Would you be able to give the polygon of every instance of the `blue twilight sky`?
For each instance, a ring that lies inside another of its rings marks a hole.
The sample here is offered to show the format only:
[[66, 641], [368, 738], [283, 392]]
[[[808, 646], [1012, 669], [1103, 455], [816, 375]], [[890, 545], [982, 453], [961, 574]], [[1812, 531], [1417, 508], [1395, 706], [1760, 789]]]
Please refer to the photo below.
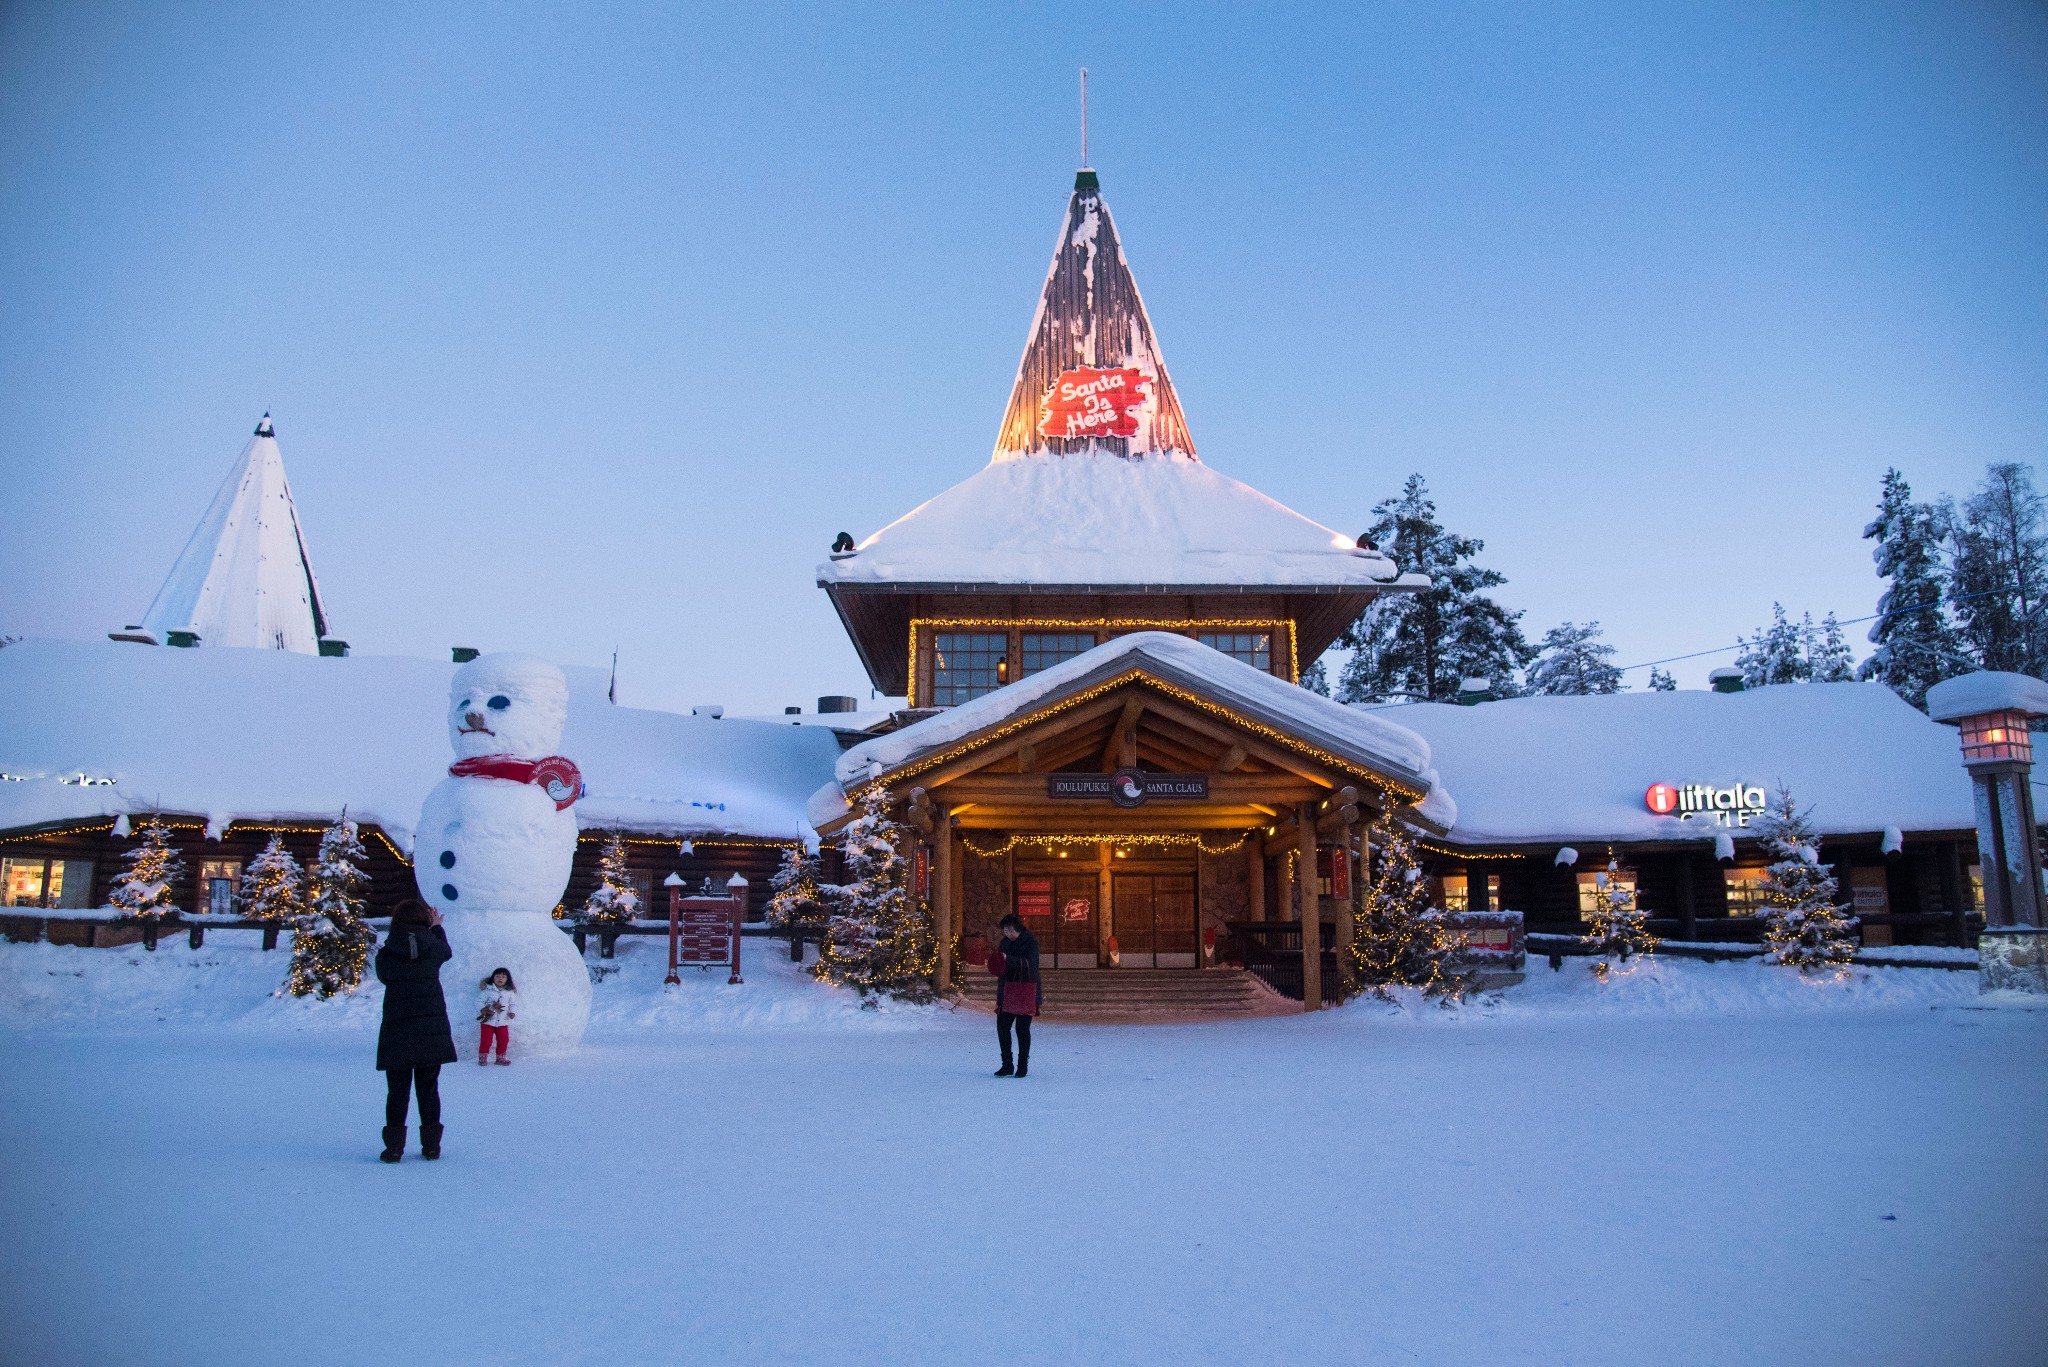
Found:
[[[1077, 162], [1075, 68], [1092, 70], [1093, 154], [1205, 461], [1348, 533], [1413, 470], [1427, 474], [1448, 525], [1480, 537], [1533, 637], [1562, 618], [1601, 620], [1626, 664], [1727, 642], [1771, 611], [1869, 613], [1878, 588], [1860, 532], [1888, 463], [1924, 494], [1965, 491], [1992, 459], [2040, 463], [2048, 445], [2048, 17], [2021, 0], [1266, 6], [125, 5], [15, 1], [0, 10], [0, 452], [9, 516], [0, 547], [0, 633], [90, 637], [139, 617], [261, 412], [271, 409], [336, 630], [362, 653], [436, 654], [464, 643], [601, 666], [620, 648], [622, 702], [764, 709], [869, 687], [812, 573], [836, 531], [864, 536], [986, 461]], [[1678, 668], [1690, 686], [1725, 655]]]

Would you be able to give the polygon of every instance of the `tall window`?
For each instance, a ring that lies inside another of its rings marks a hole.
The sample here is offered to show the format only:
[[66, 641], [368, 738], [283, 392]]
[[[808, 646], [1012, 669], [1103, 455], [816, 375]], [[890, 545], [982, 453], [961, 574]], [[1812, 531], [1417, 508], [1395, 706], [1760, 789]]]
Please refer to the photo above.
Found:
[[955, 706], [993, 691], [1005, 682], [1008, 642], [1007, 633], [936, 633], [934, 639], [932, 704], [936, 706]]
[[[1471, 885], [1467, 874], [1446, 874], [1440, 880], [1443, 909], [1448, 912], [1460, 913], [1472, 910], [1470, 897]], [[1500, 875], [1487, 875], [1488, 909], [1498, 910], [1500, 906], [1499, 895]]]
[[1578, 902], [1581, 919], [1586, 921], [1598, 907], [1602, 889], [1598, 880], [1602, 874], [1627, 889], [1631, 896], [1632, 904], [1640, 908], [1640, 902], [1633, 902], [1637, 887], [1637, 873], [1633, 870], [1622, 870], [1613, 872], [1604, 869], [1596, 871], [1577, 873]]
[[1729, 916], [1761, 916], [1767, 911], [1766, 888], [1768, 869], [1762, 866], [1724, 868], [1724, 883], [1726, 895], [1726, 911]]
[[200, 862], [199, 889], [205, 904], [205, 910], [212, 914], [227, 915], [234, 913], [243, 864], [241, 860], [213, 859]]
[[46, 861], [42, 859], [10, 859], [0, 860], [0, 892], [4, 892], [4, 904], [13, 907], [38, 907], [43, 905], [45, 868]]
[[1196, 635], [1198, 642], [1264, 672], [1271, 672], [1271, 637], [1269, 633], [1257, 632], [1214, 633], [1203, 632]]
[[1022, 637], [1021, 676], [1029, 676], [1092, 649], [1096, 642], [1093, 633], [1083, 634], [1069, 633], [1055, 634], [1025, 633]]

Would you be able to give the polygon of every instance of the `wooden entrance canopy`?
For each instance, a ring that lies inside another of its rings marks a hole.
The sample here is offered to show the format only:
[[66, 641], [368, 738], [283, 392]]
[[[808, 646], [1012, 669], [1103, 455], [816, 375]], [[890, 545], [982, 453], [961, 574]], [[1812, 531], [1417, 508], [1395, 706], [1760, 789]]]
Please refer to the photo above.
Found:
[[[1061, 665], [848, 751], [839, 761], [836, 782], [813, 799], [813, 823], [829, 839], [851, 819], [850, 803], [879, 783], [934, 851], [933, 904], [941, 948], [941, 977], [950, 979], [949, 946], [960, 921], [959, 845], [966, 832], [1074, 838], [1182, 834], [1222, 846], [1243, 835], [1256, 860], [1297, 851], [1312, 870], [1317, 839], [1354, 841], [1358, 826], [1389, 803], [1416, 806], [1420, 823], [1440, 829], [1429, 811], [1444, 804], [1433, 788], [1426, 743], [1380, 717], [1332, 702], [1183, 637], [1161, 632], [1119, 637]], [[1181, 778], [1184, 795], [1148, 795], [1127, 807], [1107, 796], [1066, 797], [1074, 777], [1121, 772]], [[1320, 968], [1319, 910], [1312, 895], [1302, 905], [1319, 929], [1302, 935], [1312, 1004]]]

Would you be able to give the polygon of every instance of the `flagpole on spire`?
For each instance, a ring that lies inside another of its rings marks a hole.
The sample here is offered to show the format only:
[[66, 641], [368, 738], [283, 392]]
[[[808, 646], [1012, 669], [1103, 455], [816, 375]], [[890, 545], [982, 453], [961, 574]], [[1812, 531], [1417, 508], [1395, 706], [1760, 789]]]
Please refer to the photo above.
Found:
[[1081, 142], [1081, 165], [1084, 170], [1090, 166], [1088, 140], [1088, 110], [1087, 89], [1088, 71], [1083, 66], [1080, 70], [1080, 120]]

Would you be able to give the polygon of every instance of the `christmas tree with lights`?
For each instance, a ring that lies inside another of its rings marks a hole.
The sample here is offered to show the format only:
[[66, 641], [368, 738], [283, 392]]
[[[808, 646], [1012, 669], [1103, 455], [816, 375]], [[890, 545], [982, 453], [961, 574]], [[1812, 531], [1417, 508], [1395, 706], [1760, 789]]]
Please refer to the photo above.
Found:
[[303, 913], [305, 902], [303, 870], [299, 863], [284, 847], [280, 836], [273, 835], [263, 851], [249, 863], [241, 878], [238, 895], [241, 912], [247, 919], [275, 923], [295, 922]]
[[1780, 789], [1763, 815], [1753, 819], [1751, 829], [1772, 859], [1764, 883], [1767, 961], [1811, 972], [1824, 969], [1841, 970], [1854, 958], [1856, 921], [1846, 904], [1837, 903], [1838, 883], [1830, 867], [1818, 861], [1818, 839], [1808, 813], [1800, 810], [1789, 791]]
[[1583, 938], [1591, 945], [1597, 958], [1592, 966], [1595, 975], [1604, 980], [1618, 963], [1625, 966], [1633, 959], [1646, 957], [1653, 953], [1658, 941], [1649, 931], [1645, 914], [1637, 905], [1634, 885], [1621, 878], [1618, 860], [1610, 859], [1606, 870], [1595, 873], [1594, 905], [1586, 914], [1587, 931]]
[[366, 856], [355, 823], [342, 816], [323, 833], [319, 851], [307, 881], [306, 905], [296, 924], [286, 989], [293, 996], [313, 995], [323, 1000], [338, 994], [352, 993], [361, 983], [376, 933], [365, 923], [363, 890], [369, 878], [362, 866]]
[[1372, 875], [1355, 912], [1349, 953], [1352, 976], [1359, 985], [1384, 998], [1392, 986], [1420, 986], [1428, 997], [1457, 1001], [1470, 989], [1471, 976], [1456, 963], [1467, 937], [1452, 928], [1443, 910], [1431, 905], [1429, 886], [1416, 860], [1417, 838], [1390, 804], [1366, 830]]
[[842, 836], [847, 882], [820, 887], [828, 914], [825, 938], [814, 974], [828, 982], [853, 988], [866, 998], [884, 995], [911, 1001], [930, 1001], [934, 995], [931, 978], [937, 966], [936, 936], [928, 910], [910, 896], [903, 845], [905, 828], [890, 817], [886, 791], [873, 784], [859, 798], [859, 811]]
[[109, 892], [109, 904], [126, 915], [144, 918], [158, 918], [178, 912], [174, 900], [174, 887], [187, 868], [176, 854], [167, 829], [159, 818], [152, 816], [145, 821], [140, 832], [141, 843], [125, 857], [127, 867], [117, 875]]
[[627, 848], [622, 835], [614, 832], [608, 835], [601, 849], [597, 873], [598, 884], [582, 907], [581, 918], [586, 921], [616, 925], [633, 919], [640, 913], [639, 894], [632, 884], [627, 866]]
[[823, 898], [818, 882], [819, 859], [798, 847], [789, 847], [784, 850], [780, 864], [770, 883], [771, 894], [767, 906], [767, 916], [771, 925], [798, 935], [816, 933], [824, 924]]

